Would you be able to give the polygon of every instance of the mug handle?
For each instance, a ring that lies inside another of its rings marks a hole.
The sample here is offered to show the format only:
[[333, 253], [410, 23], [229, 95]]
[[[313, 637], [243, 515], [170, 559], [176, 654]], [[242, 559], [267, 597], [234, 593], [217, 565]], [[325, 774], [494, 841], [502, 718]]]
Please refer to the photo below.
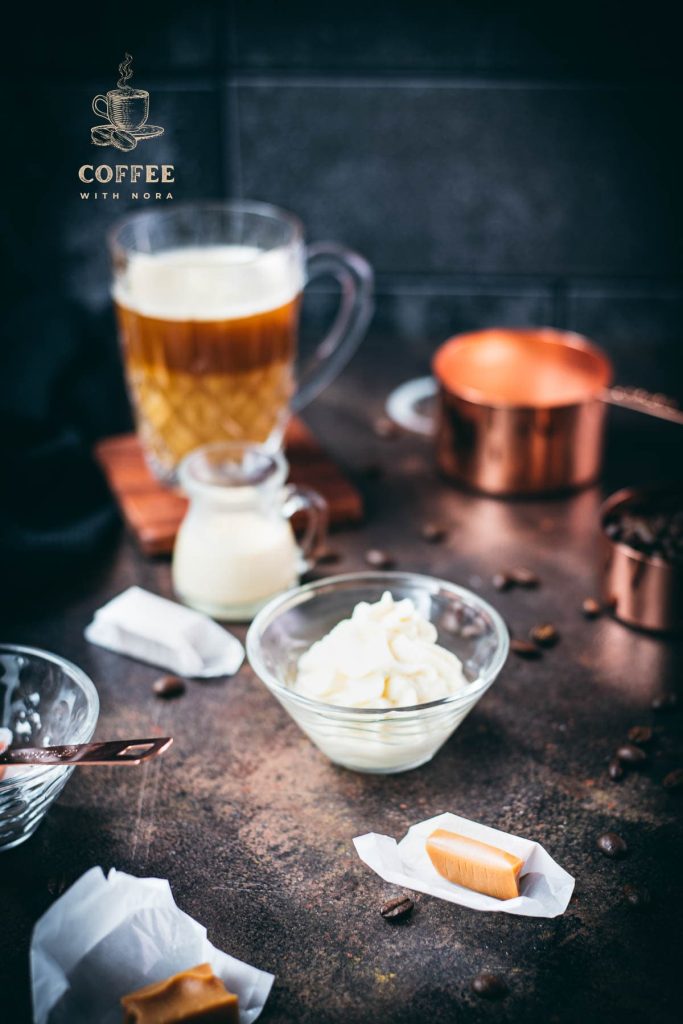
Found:
[[332, 275], [340, 285], [341, 295], [340, 307], [331, 328], [316, 350], [310, 362], [301, 375], [299, 388], [290, 405], [295, 412], [299, 411], [316, 397], [337, 377], [357, 348], [370, 322], [374, 308], [373, 301], [373, 272], [369, 263], [358, 254], [334, 243], [318, 243], [308, 247], [306, 254], [307, 282], [318, 276]]
[[[107, 106], [107, 98], [102, 94], [97, 94], [92, 101], [92, 111], [99, 116], [109, 120], [109, 116]], [[102, 110], [98, 107], [98, 101], [102, 101], [106, 109]]]
[[299, 544], [303, 564], [302, 571], [310, 570], [315, 565], [315, 552], [323, 543], [326, 537], [329, 517], [327, 502], [318, 492], [311, 488], [291, 484], [284, 487], [282, 512], [284, 517], [290, 521], [297, 513], [305, 513], [307, 520], [305, 529]]
[[426, 412], [418, 411], [417, 406], [422, 402], [428, 399], [432, 399], [438, 394], [438, 386], [436, 381], [432, 376], [412, 379], [399, 386], [390, 393], [386, 402], [386, 412], [391, 419], [404, 429], [425, 436], [433, 436], [435, 429], [435, 415], [433, 409]]

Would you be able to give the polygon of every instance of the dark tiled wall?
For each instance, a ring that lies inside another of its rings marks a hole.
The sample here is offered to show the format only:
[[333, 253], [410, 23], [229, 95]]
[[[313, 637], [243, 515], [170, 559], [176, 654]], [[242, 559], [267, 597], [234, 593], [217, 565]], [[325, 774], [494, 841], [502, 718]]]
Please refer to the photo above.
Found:
[[[454, 331], [497, 323], [551, 323], [587, 332], [612, 350], [622, 381], [681, 391], [681, 255], [680, 112], [683, 98], [673, 5], [575, 4], [468, 2], [350, 2], [338, 5], [262, 2], [220, 4], [199, 0], [127, 11], [114, 18], [90, 15], [69, 20], [63, 10], [46, 15], [39, 33], [26, 33], [2, 67], [18, 94], [15, 153], [22, 153], [22, 175], [3, 217], [3, 242], [19, 237], [11, 258], [19, 274], [44, 267], [78, 304], [96, 313], [108, 304], [105, 229], [127, 209], [124, 201], [81, 201], [75, 173], [80, 164], [112, 153], [93, 150], [89, 138], [91, 96], [110, 88], [125, 49], [134, 54], [137, 83], [151, 91], [151, 119], [165, 125], [164, 137], [145, 144], [144, 161], [173, 162], [177, 167], [176, 199], [223, 195], [266, 199], [295, 210], [306, 221], [311, 238], [334, 238], [362, 251], [378, 271], [378, 328], [412, 347], [425, 361], [433, 344]], [[309, 321], [328, 304], [323, 290], [309, 302]]]

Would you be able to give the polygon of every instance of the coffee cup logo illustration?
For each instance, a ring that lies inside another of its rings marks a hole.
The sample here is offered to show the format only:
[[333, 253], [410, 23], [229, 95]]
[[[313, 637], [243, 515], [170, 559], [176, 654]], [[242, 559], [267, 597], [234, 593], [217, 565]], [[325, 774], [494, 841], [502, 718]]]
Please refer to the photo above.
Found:
[[133, 88], [129, 83], [133, 75], [132, 65], [133, 59], [127, 52], [123, 61], [119, 66], [119, 78], [116, 87], [105, 94], [99, 94], [92, 100], [92, 108], [95, 114], [104, 119], [107, 123], [91, 127], [91, 139], [93, 144], [101, 147], [110, 146], [125, 152], [132, 151], [140, 141], [163, 135], [164, 129], [160, 126], [148, 124], [149, 110], [149, 91]]

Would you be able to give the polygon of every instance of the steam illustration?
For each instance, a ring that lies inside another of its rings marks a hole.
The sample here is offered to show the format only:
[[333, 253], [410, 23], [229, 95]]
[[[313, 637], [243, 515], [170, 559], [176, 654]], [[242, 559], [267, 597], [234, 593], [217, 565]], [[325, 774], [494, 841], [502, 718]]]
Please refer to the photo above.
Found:
[[123, 62], [118, 66], [119, 78], [117, 83], [117, 87], [122, 90], [130, 90], [131, 88], [128, 84], [129, 80], [133, 77], [132, 63], [133, 59], [131, 55], [126, 53]]
[[146, 90], [134, 88], [129, 83], [133, 76], [133, 56], [126, 52], [123, 60], [118, 67], [119, 76], [116, 88], [95, 97], [92, 103], [92, 108], [95, 114], [104, 119], [105, 123], [91, 127], [91, 141], [96, 146], [112, 146], [124, 152], [130, 152], [135, 148], [140, 140], [152, 138], [163, 134], [164, 130], [161, 126], [148, 124], [149, 106], [149, 94]]

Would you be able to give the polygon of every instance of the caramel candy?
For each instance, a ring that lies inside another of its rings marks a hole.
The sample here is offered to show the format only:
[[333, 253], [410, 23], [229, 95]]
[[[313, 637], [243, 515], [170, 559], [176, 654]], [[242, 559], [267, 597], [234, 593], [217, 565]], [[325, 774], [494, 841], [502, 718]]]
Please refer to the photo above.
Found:
[[210, 963], [205, 963], [189, 969], [160, 982], [152, 984], [123, 997], [121, 1001], [124, 1011], [123, 1024], [180, 1024], [194, 1022], [205, 1024], [238, 1024], [238, 996], [227, 991], [222, 981], [214, 976]]
[[426, 851], [436, 871], [451, 882], [472, 890], [503, 900], [519, 896], [519, 876], [524, 862], [514, 855], [482, 842], [438, 828], [426, 840]]

